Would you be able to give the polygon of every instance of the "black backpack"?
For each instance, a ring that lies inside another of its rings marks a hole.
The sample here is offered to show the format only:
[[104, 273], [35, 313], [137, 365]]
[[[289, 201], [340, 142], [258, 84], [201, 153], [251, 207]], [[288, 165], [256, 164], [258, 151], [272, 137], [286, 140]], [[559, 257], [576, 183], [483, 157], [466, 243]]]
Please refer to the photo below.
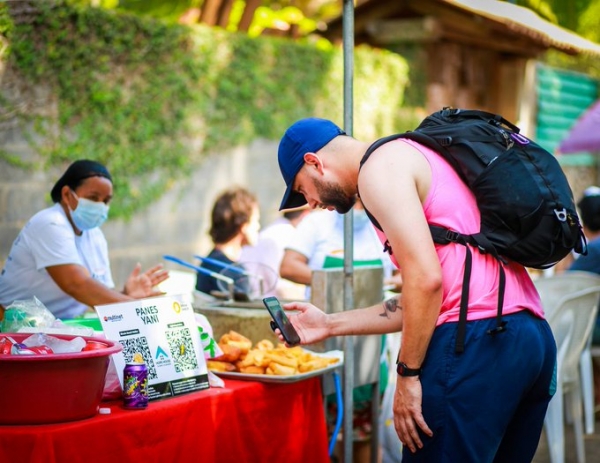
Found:
[[[492, 254], [500, 263], [500, 275], [497, 326], [493, 333], [503, 331], [506, 323], [501, 319], [505, 282], [503, 264], [508, 259], [536, 269], [549, 268], [573, 250], [587, 255], [587, 245], [576, 210], [571, 189], [564, 173], [555, 157], [540, 146], [519, 133], [520, 129], [500, 116], [482, 111], [445, 108], [425, 118], [415, 131], [392, 135], [378, 140], [370, 146], [361, 161], [361, 167], [373, 151], [383, 144], [399, 138], [407, 138], [426, 146], [438, 153], [451, 165], [475, 196], [481, 217], [481, 233], [466, 236], [458, 231], [430, 225], [433, 241], [441, 245], [453, 242], [465, 245], [467, 249], [456, 349], [458, 353], [464, 350], [464, 331], [466, 327], [467, 307], [471, 265], [470, 244], [481, 252]], [[375, 218], [367, 211], [372, 223], [381, 229]], [[390, 245], [386, 242], [386, 250], [391, 253]]]

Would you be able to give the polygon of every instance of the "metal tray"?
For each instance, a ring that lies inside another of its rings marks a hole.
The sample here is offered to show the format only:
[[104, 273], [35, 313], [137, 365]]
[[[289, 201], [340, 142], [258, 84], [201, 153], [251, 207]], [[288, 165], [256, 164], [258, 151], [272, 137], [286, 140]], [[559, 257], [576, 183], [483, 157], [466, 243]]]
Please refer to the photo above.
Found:
[[312, 355], [328, 358], [338, 358], [339, 362], [330, 365], [321, 369], [293, 375], [278, 375], [256, 374], [251, 374], [236, 372], [227, 372], [211, 371], [215, 374], [222, 378], [229, 379], [254, 381], [266, 383], [291, 383], [322, 375], [343, 366], [343, 351], [336, 350], [321, 353], [317, 353], [310, 351]]

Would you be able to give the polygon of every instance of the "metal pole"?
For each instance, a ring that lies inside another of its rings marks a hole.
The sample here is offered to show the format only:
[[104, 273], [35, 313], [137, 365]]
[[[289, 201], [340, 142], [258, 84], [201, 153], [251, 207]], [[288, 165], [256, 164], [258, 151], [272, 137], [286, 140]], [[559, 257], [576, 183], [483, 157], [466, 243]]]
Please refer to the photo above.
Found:
[[[344, 73], [343, 103], [344, 115], [344, 130], [349, 135], [353, 135], [353, 99], [354, 39], [354, 5], [353, 0], [343, 0], [343, 51]], [[344, 463], [353, 463], [353, 401], [354, 377], [354, 336], [346, 336], [344, 346], [344, 414], [343, 433]], [[351, 210], [344, 218], [344, 310], [354, 309], [353, 272], [353, 211]]]
[[[377, 463], [379, 459], [379, 434], [380, 424], [379, 420], [380, 414], [380, 383], [378, 379], [373, 385], [372, 395], [371, 414], [372, 425], [371, 430], [371, 441], [370, 450], [371, 448], [370, 459], [371, 463]], [[380, 362], [380, 358], [376, 361]]]

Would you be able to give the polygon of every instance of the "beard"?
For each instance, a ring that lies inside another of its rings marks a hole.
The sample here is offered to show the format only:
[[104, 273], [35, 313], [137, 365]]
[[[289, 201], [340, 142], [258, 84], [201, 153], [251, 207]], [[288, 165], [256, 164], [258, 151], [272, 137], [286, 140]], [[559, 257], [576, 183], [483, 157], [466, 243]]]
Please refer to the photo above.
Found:
[[315, 185], [321, 202], [325, 206], [333, 206], [337, 212], [341, 214], [344, 214], [350, 211], [356, 202], [356, 195], [354, 194], [349, 195], [338, 185], [333, 183], [327, 182], [316, 181]]

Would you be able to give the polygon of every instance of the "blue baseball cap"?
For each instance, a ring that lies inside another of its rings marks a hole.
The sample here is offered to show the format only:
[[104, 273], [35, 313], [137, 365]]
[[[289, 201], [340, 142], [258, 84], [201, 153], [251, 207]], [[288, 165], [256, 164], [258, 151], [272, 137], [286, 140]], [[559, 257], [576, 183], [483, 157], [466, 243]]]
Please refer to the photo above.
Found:
[[299, 207], [307, 203], [305, 196], [292, 190], [295, 177], [304, 164], [304, 154], [309, 153], [315, 153], [324, 147], [334, 138], [340, 135], [345, 135], [345, 132], [331, 121], [317, 118], [306, 118], [296, 122], [287, 129], [279, 144], [278, 155], [279, 166], [287, 187], [279, 210]]

